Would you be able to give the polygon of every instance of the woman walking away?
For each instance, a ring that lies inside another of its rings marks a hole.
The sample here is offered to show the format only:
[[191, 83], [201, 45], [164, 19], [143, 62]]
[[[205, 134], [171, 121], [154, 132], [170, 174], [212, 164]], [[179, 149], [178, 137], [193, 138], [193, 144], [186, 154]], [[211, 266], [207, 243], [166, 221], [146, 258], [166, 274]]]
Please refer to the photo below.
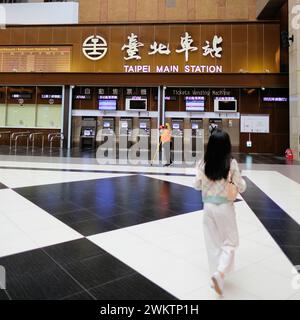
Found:
[[231, 142], [228, 134], [217, 128], [210, 137], [204, 159], [197, 166], [197, 171], [195, 184], [195, 188], [202, 191], [202, 196], [204, 204], [204, 221], [203, 219], [204, 234], [208, 257], [212, 283], [214, 289], [219, 295], [223, 295], [224, 281], [225, 275], [233, 270], [235, 251], [239, 244], [239, 240], [234, 203], [238, 192], [243, 193], [246, 189], [246, 184], [240, 173], [237, 161], [232, 158], [231, 149]]

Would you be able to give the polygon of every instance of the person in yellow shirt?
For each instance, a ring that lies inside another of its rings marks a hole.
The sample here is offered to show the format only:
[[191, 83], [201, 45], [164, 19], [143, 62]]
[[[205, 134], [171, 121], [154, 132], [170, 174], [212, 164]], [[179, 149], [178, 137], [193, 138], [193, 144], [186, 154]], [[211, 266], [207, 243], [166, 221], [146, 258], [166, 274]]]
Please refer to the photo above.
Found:
[[161, 141], [165, 159], [166, 163], [164, 166], [170, 166], [173, 162], [171, 158], [171, 151], [172, 137], [172, 133], [171, 129], [170, 124], [167, 123], [164, 128], [161, 135]]

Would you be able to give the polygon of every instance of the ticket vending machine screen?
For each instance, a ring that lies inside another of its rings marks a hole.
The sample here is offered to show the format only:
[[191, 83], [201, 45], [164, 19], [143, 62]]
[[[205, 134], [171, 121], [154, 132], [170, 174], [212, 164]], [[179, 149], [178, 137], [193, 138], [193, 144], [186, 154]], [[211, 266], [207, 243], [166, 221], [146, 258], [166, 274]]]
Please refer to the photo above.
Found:
[[87, 128], [85, 129], [84, 130], [83, 134], [85, 137], [89, 137], [93, 136], [93, 131], [94, 133], [93, 129]]
[[192, 130], [198, 130], [199, 128], [199, 124], [195, 123], [193, 123], [192, 126]]
[[179, 130], [180, 128], [180, 124], [178, 123], [173, 123], [172, 127], [174, 131], [175, 130]]
[[147, 123], [143, 122], [141, 122], [140, 125], [140, 129], [147, 129]]
[[103, 126], [105, 129], [110, 129], [111, 127], [111, 123], [109, 122], [105, 122], [104, 121]]

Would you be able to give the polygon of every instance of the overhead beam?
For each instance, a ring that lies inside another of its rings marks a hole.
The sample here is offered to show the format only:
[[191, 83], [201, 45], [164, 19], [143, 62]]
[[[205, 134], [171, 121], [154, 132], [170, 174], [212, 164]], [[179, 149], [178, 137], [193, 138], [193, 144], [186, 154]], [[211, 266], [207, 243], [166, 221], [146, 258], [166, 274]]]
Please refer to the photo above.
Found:
[[274, 19], [275, 18], [278, 11], [287, 0], [257, 0], [257, 19], [262, 20]]

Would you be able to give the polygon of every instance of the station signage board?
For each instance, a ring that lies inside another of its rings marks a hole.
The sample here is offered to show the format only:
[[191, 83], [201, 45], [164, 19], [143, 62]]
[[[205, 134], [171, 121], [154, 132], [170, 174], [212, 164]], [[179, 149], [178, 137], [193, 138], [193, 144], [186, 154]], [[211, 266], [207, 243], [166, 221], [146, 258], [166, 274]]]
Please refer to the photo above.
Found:
[[[124, 62], [123, 71], [126, 73], [223, 73], [223, 68], [221, 63], [223, 48], [222, 49], [223, 37], [218, 35], [214, 35], [212, 41], [206, 40], [204, 44], [196, 44], [193, 37], [189, 32], [185, 32], [180, 38], [180, 41], [177, 47], [172, 50], [169, 42], [160, 42], [155, 40], [147, 46], [139, 38], [137, 34], [131, 33], [127, 38], [127, 42], [122, 45], [120, 43], [119, 51], [123, 53], [123, 57], [121, 57]], [[86, 59], [94, 61], [103, 60], [109, 51], [109, 46], [107, 40], [103, 37], [99, 35], [90, 35], [84, 41], [82, 47], [82, 51]], [[144, 51], [144, 54], [150, 56], [165, 56], [176, 55], [182, 60], [182, 64], [156, 64], [158, 65], [143, 64], [142, 51]], [[205, 65], [195, 65], [189, 63], [191, 54], [201, 54], [202, 56], [211, 58], [211, 64]], [[131, 61], [139, 61], [139, 64], [126, 64]], [[216, 60], [221, 60], [216, 63]]]

